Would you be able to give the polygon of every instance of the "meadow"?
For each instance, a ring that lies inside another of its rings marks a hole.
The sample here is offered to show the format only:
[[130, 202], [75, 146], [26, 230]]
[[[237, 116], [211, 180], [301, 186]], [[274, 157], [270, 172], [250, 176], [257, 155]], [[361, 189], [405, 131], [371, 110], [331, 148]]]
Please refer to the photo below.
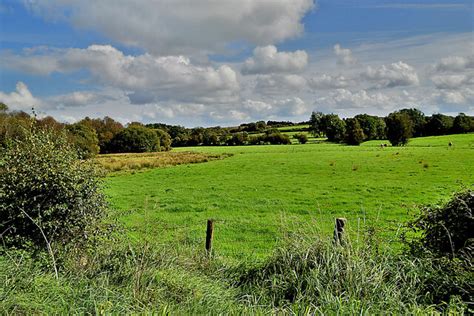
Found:
[[244, 257], [263, 258], [269, 255], [279, 240], [295, 233], [310, 235], [331, 235], [335, 217], [347, 217], [349, 234], [353, 241], [358, 241], [360, 232], [370, 229], [380, 236], [384, 245], [396, 248], [400, 228], [418, 212], [418, 206], [445, 202], [456, 191], [474, 185], [474, 134], [413, 138], [406, 147], [380, 147], [386, 141], [369, 141], [357, 147], [326, 143], [312, 143], [304, 145], [176, 148], [171, 152], [192, 151], [210, 154], [233, 154], [226, 158], [205, 163], [153, 169], [133, 173], [113, 173], [106, 178], [106, 192], [117, 217], [125, 226], [132, 239], [166, 245], [190, 245], [198, 247], [204, 243], [206, 219], [212, 218], [216, 221], [214, 249], [216, 253], [231, 260]]

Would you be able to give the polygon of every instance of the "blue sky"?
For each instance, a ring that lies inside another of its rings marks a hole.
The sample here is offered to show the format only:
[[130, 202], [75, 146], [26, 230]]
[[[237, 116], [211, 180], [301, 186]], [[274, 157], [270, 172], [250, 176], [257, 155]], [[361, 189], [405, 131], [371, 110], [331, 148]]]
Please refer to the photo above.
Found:
[[74, 121], [86, 116], [111, 116], [123, 121], [163, 122], [187, 125], [225, 125], [260, 119], [306, 120], [313, 109], [348, 116], [363, 112], [380, 115], [407, 106], [417, 106], [429, 114], [436, 112], [474, 114], [474, 10], [472, 1], [391, 1], [277, 0], [273, 2], [252, 0], [214, 2], [206, 0], [193, 2], [185, 1], [78, 0], [22, 1], [4, 0], [0, 4], [0, 99], [15, 110], [27, 110], [33, 106], [43, 115], [52, 115], [63, 121]]

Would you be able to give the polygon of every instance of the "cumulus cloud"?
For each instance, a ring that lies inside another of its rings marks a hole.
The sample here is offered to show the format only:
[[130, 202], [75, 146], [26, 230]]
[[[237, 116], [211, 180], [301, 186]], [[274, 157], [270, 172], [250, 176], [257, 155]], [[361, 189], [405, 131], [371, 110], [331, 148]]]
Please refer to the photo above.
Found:
[[402, 86], [419, 85], [419, 80], [418, 75], [415, 69], [411, 66], [401, 61], [391, 64], [387, 66], [385, 65], [375, 68], [368, 66], [366, 70], [362, 75], [362, 77], [371, 81], [375, 82], [377, 87], [393, 87]]
[[474, 76], [472, 75], [466, 75], [462, 74], [460, 75], [441, 75], [433, 76], [431, 79], [432, 81], [438, 89], [458, 89], [464, 86], [469, 85], [474, 85]]
[[306, 103], [301, 98], [297, 97], [292, 97], [290, 98], [273, 100], [269, 101], [252, 100], [252, 99], [245, 100], [242, 104], [242, 108], [241, 109], [242, 113], [247, 113], [248, 117], [266, 118], [279, 117], [293, 117], [300, 116], [308, 112], [308, 107]]
[[336, 44], [333, 49], [337, 57], [337, 64], [342, 65], [352, 65], [356, 63], [357, 59], [352, 56], [352, 52], [350, 49], [344, 48], [341, 47], [340, 44]]
[[39, 99], [35, 98], [29, 90], [26, 84], [20, 81], [16, 85], [16, 90], [9, 93], [7, 93], [0, 91], [0, 101], [8, 106], [12, 110], [20, 110], [29, 111], [34, 107], [36, 108], [41, 107], [42, 103]]
[[450, 56], [442, 59], [434, 65], [434, 70], [440, 72], [451, 72], [463, 71], [469, 69], [474, 69], [474, 54], [469, 56]]
[[305, 69], [308, 63], [308, 56], [306, 52], [302, 50], [298, 50], [293, 52], [278, 52], [276, 47], [272, 45], [262, 47], [258, 47], [254, 49], [253, 56], [245, 61], [242, 68], [242, 74], [248, 75], [249, 74], [259, 74], [282, 73], [293, 73], [300, 72]]
[[224, 1], [206, 0], [199, 1], [177, 0], [134, 1], [124, 0], [67, 0], [24, 1], [25, 6], [32, 11], [49, 19], [64, 19], [79, 28], [98, 30], [110, 38], [125, 44], [143, 48], [152, 53], [162, 55], [185, 54], [193, 54], [197, 51], [206, 52], [221, 50], [231, 42], [244, 42], [260, 45], [272, 44], [300, 35], [304, 29], [301, 18], [314, 7], [313, 0], [228, 0]]
[[323, 74], [323, 75], [311, 77], [308, 81], [309, 86], [314, 89], [324, 89], [345, 88], [347, 87], [351, 84], [352, 80], [342, 75], [334, 75]]
[[[166, 56], [158, 57], [148, 54], [144, 54], [136, 56], [126, 55], [110, 45], [92, 45], [85, 49], [70, 49], [60, 50], [54, 49], [39, 56], [35, 55], [4, 55], [4, 66], [37, 74], [49, 74], [55, 72], [66, 73], [86, 69], [96, 81], [104, 85], [121, 89], [129, 92], [130, 100], [134, 103], [147, 103], [168, 100], [203, 103], [208, 102], [230, 102], [236, 100], [236, 93], [240, 88], [236, 73], [231, 67], [224, 65], [217, 67], [193, 65], [188, 57], [180, 56]], [[38, 62], [38, 57], [45, 63]]]

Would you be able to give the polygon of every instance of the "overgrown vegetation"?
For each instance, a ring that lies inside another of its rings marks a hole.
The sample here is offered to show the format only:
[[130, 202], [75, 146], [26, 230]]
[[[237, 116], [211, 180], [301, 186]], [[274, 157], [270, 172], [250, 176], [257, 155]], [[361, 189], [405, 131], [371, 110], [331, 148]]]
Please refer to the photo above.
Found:
[[80, 243], [95, 234], [101, 219], [105, 216], [106, 208], [105, 198], [101, 192], [101, 183], [94, 165], [89, 161], [79, 160], [77, 152], [69, 144], [65, 133], [56, 133], [36, 127], [33, 122], [30, 127], [24, 129], [22, 139], [10, 142], [2, 152], [0, 163], [0, 232], [4, 244], [19, 247], [33, 246], [37, 248], [44, 248], [52, 243], [65, 244], [71, 242]]
[[191, 152], [158, 152], [154, 153], [126, 154], [110, 154], [98, 156], [95, 160], [97, 163], [108, 171], [129, 171], [156, 168], [185, 164], [207, 162], [212, 160], [223, 159], [231, 155], [232, 154], [215, 154]]

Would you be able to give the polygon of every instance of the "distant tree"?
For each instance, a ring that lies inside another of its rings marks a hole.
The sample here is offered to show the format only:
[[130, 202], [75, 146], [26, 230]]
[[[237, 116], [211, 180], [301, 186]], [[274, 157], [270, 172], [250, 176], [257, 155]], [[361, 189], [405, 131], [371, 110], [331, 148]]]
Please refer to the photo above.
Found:
[[394, 146], [404, 145], [408, 143], [409, 138], [411, 138], [413, 134], [413, 123], [410, 117], [407, 113], [393, 112], [387, 116], [385, 120], [387, 128], [387, 137], [390, 142]]
[[366, 138], [366, 136], [363, 131], [357, 118], [350, 118], [345, 120], [346, 126], [346, 131], [345, 142], [350, 145], [360, 145]]
[[96, 131], [98, 138], [100, 150], [101, 153], [109, 153], [109, 148], [110, 142], [115, 135], [124, 128], [122, 124], [118, 122], [107, 116], [102, 119], [92, 119], [87, 117], [80, 121], [79, 123], [88, 125]]
[[37, 121], [37, 125], [40, 127], [49, 129], [53, 131], [58, 132], [62, 131], [65, 127], [65, 124], [58, 122], [52, 117], [51, 116], [47, 116], [43, 118], [38, 120]]
[[384, 120], [376, 116], [372, 116], [367, 114], [359, 114], [353, 118], [357, 119], [359, 124], [362, 129], [365, 136], [364, 140], [385, 139], [385, 125]]
[[454, 121], [453, 117], [441, 114], [434, 114], [428, 119], [425, 130], [427, 135], [445, 135], [452, 131]]
[[412, 108], [408, 109], [403, 109], [398, 112], [407, 114], [412, 122], [413, 128], [413, 137], [420, 137], [425, 135], [425, 126], [427, 121], [425, 116], [424, 113], [419, 110], [415, 108]]
[[321, 112], [312, 112], [309, 122], [309, 129], [312, 134], [316, 136], [319, 136], [324, 132], [323, 127], [321, 124], [324, 114]]
[[167, 151], [171, 150], [171, 138], [169, 134], [165, 131], [161, 129], [154, 129], [159, 139], [159, 148], [156, 148], [160, 151]]
[[257, 121], [256, 124], [257, 131], [263, 132], [267, 127], [267, 123], [266, 125], [265, 121]]
[[154, 130], [138, 125], [131, 125], [117, 133], [111, 141], [110, 146], [111, 152], [122, 153], [130, 153], [151, 152], [159, 150], [160, 145], [160, 141], [158, 135]]
[[78, 149], [80, 157], [85, 159], [93, 157], [99, 153], [100, 148], [98, 144], [98, 139], [96, 131], [88, 125], [79, 123], [78, 123], [67, 126], [68, 133], [70, 142]]
[[245, 145], [248, 140], [248, 133], [246, 132], [240, 132], [232, 134], [232, 137], [228, 139], [226, 143], [231, 146], [236, 146]]
[[455, 117], [453, 122], [453, 126], [452, 129], [453, 133], [467, 133], [473, 131], [474, 131], [474, 121], [473, 117], [468, 116], [463, 113], [461, 113]]
[[265, 134], [264, 138], [265, 142], [276, 145], [286, 145], [291, 144], [291, 141], [288, 135], [280, 133], [279, 131], [275, 132], [276, 131]]
[[308, 139], [308, 138], [307, 134], [302, 133], [298, 133], [294, 135], [293, 134], [293, 138], [297, 140], [300, 144], [304, 144], [307, 143]]
[[334, 114], [327, 114], [322, 117], [321, 122], [321, 129], [326, 135], [329, 141], [334, 142], [339, 142], [344, 140], [346, 126], [344, 121], [340, 119], [338, 115]]

